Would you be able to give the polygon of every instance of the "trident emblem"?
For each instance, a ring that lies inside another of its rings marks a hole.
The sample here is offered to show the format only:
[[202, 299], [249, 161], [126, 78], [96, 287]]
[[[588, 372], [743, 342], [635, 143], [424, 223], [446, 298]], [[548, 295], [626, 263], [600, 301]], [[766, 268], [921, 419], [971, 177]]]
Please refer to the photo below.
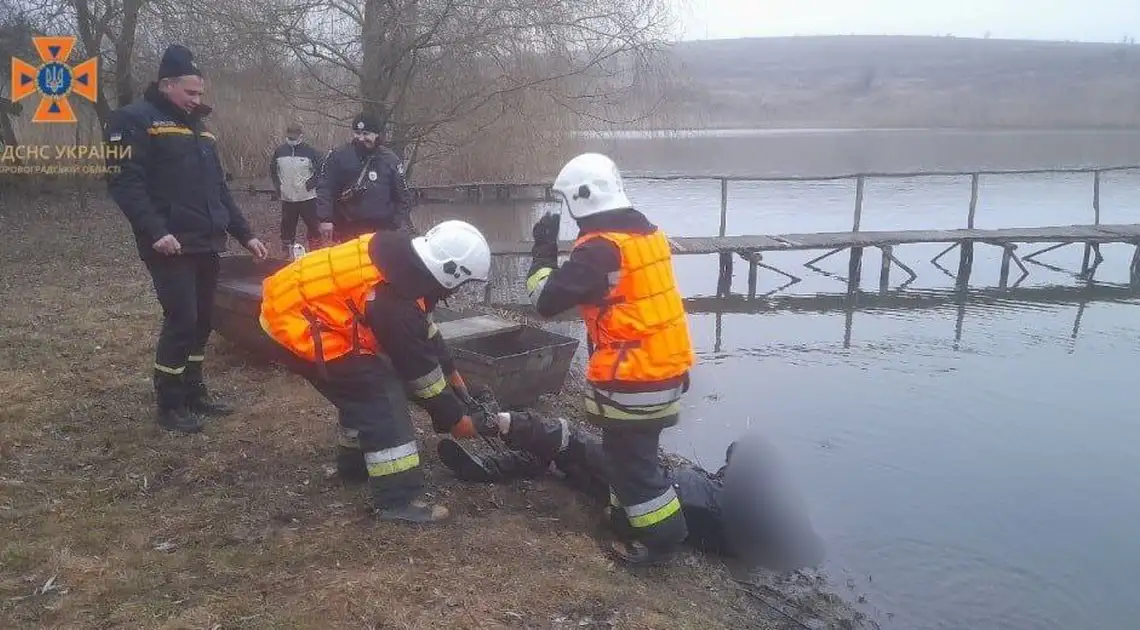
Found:
[[77, 120], [68, 98], [70, 94], [75, 94], [91, 102], [95, 102], [97, 97], [98, 57], [91, 57], [73, 68], [67, 63], [76, 42], [75, 37], [37, 37], [33, 39], [42, 64], [38, 68], [16, 57], [11, 60], [11, 81], [12, 103], [17, 102], [38, 92], [42, 96], [33, 117], [33, 122], [64, 123], [73, 123]]
[[69, 73], [67, 69], [57, 64], [51, 64], [44, 67], [42, 73], [43, 77], [44, 91], [54, 95], [60, 94], [65, 92], [67, 88], [67, 83], [70, 78]]

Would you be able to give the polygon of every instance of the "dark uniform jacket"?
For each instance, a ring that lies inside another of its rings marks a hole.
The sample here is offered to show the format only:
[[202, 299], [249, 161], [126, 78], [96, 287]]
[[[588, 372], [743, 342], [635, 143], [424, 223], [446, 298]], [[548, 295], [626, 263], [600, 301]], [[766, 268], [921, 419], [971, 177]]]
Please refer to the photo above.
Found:
[[[559, 266], [557, 243], [536, 242], [532, 250], [532, 265], [528, 273], [528, 277], [541, 267], [555, 268], [545, 283], [534, 307], [539, 315], [549, 318], [581, 305], [602, 305], [610, 291], [609, 275], [620, 270], [622, 265], [620, 253], [616, 245], [606, 239], [594, 238], [573, 249], [567, 261]], [[578, 222], [579, 238], [593, 233], [618, 232], [639, 235], [652, 234], [657, 228], [645, 215], [634, 209], [622, 209], [587, 217]], [[687, 384], [688, 374], [655, 383], [655, 387], [668, 388]], [[618, 391], [626, 389], [622, 382], [607, 383], [608, 388]]]
[[[214, 135], [202, 123], [212, 109], [203, 105], [193, 117], [171, 104], [152, 83], [142, 99], [116, 110], [106, 126], [104, 140], [118, 150], [108, 153], [107, 165], [112, 168], [107, 177], [109, 193], [130, 222], [141, 258], [162, 256], [152, 248], [154, 243], [170, 233], [178, 239], [184, 254], [226, 251], [227, 234], [244, 244], [253, 238], [249, 224], [235, 203], [227, 186]], [[129, 146], [130, 154], [124, 155]]]
[[[421, 380], [430, 374], [443, 379], [455, 372], [454, 360], [443, 338], [430, 316], [442, 294], [443, 290], [413, 249], [410, 235], [400, 232], [377, 232], [370, 244], [370, 256], [374, 265], [383, 272], [385, 280], [377, 289], [365, 312], [365, 317], [381, 349], [388, 357], [399, 376], [406, 382]], [[441, 394], [418, 402], [427, 410], [436, 429], [442, 432], [447, 431], [469, 411], [448, 386]], [[427, 314], [418, 307], [417, 299], [424, 297], [428, 308]]]
[[317, 184], [317, 215], [320, 221], [338, 223], [348, 220], [393, 229], [410, 224], [410, 214], [413, 203], [413, 195], [406, 181], [404, 164], [400, 157], [386, 147], [379, 145], [370, 153], [352, 141], [328, 153]]

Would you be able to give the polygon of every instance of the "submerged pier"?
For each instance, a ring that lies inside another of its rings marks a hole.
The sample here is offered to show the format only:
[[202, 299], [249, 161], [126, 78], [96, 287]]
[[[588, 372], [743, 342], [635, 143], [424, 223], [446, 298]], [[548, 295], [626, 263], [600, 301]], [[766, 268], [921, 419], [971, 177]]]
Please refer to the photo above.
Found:
[[[735, 262], [738, 258], [748, 265], [748, 298], [756, 297], [760, 269], [780, 275], [787, 282], [761, 295], [769, 296], [802, 281], [800, 277], [764, 260], [764, 254], [781, 251], [824, 250], [803, 266], [825, 274], [816, 263], [846, 251], [848, 256], [846, 283], [849, 291], [858, 291], [862, 279], [864, 250], [874, 247], [882, 253], [878, 276], [880, 292], [892, 291], [891, 274], [896, 268], [908, 277], [893, 290], [903, 289], [917, 278], [915, 271], [896, 256], [895, 247], [914, 244], [948, 244], [931, 262], [955, 279], [957, 288], [969, 287], [975, 244], [1001, 248], [1000, 288], [1016, 288], [1030, 273], [1024, 262], [1034, 262], [1037, 256], [1068, 245], [1084, 246], [1083, 265], [1077, 277], [1090, 278], [1104, 259], [1099, 248], [1105, 243], [1125, 243], [1135, 247], [1130, 266], [1131, 285], [1140, 285], [1140, 224], [1102, 224], [1100, 206], [1101, 176], [1107, 172], [1140, 170], [1140, 165], [1071, 169], [936, 171], [896, 173], [866, 173], [812, 177], [627, 176], [628, 180], [715, 180], [721, 182], [719, 234], [705, 237], [671, 237], [674, 255], [718, 254], [720, 259], [716, 296], [730, 296]], [[847, 179], [856, 181], [851, 231], [787, 234], [727, 235], [729, 183], [734, 182], [821, 182]], [[1083, 224], [989, 229], [978, 229], [975, 224], [981, 177], [1035, 174], [1089, 174], [1091, 187], [1091, 222]], [[971, 178], [971, 194], [964, 227], [958, 229], [934, 230], [865, 231], [861, 229], [866, 181], [873, 179], [932, 177], [965, 175]], [[532, 242], [491, 243], [494, 256], [526, 256], [531, 252]], [[955, 271], [947, 269], [938, 262], [955, 249], [960, 250]], [[1022, 245], [1047, 245], [1026, 254], [1018, 254]], [[572, 241], [561, 241], [560, 250], [566, 254], [572, 246]], [[527, 190], [544, 190], [545, 184], [527, 184]], [[1019, 276], [1010, 283], [1011, 272], [1016, 265]], [[544, 192], [542, 201], [550, 197]]]

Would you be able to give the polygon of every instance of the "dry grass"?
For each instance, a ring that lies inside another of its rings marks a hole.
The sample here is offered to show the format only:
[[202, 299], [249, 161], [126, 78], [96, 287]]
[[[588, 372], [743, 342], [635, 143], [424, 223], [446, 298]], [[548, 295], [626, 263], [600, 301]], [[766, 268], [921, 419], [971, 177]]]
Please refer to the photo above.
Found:
[[[159, 310], [122, 218], [112, 205], [98, 199], [78, 224], [74, 201], [41, 197], [17, 216], [1, 215], [0, 276], [0, 453], [0, 628], [272, 628], [295, 627], [382, 628], [772, 628], [779, 617], [737, 588], [724, 566], [690, 554], [669, 569], [636, 574], [614, 567], [598, 549], [597, 507], [553, 480], [494, 487], [454, 482], [435, 462], [435, 436], [421, 430], [432, 492], [458, 515], [454, 523], [435, 529], [376, 524], [367, 514], [364, 488], [343, 486], [332, 475], [335, 417], [330, 406], [298, 378], [250, 361], [237, 349], [215, 336], [209, 350], [207, 377], [221, 394], [241, 405], [240, 411], [196, 436], [175, 436], [158, 430], [153, 423], [149, 370]], [[818, 592], [815, 580], [799, 575], [801, 603], [837, 614], [833, 599]], [[267, 205], [244, 204], [262, 231], [275, 220]], [[18, 206], [8, 198], [0, 208]]]

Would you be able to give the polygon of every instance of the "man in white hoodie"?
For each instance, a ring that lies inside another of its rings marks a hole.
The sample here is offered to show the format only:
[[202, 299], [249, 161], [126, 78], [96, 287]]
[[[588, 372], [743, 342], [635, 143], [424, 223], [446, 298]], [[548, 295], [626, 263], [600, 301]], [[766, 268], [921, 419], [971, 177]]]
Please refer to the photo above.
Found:
[[270, 173], [277, 196], [282, 203], [281, 239], [285, 255], [289, 255], [296, 238], [298, 219], [304, 220], [306, 229], [306, 248], [312, 250], [319, 237], [319, 224], [316, 213], [316, 185], [321, 166], [321, 159], [317, 151], [303, 140], [303, 131], [299, 124], [289, 124], [286, 130], [286, 141], [275, 150], [270, 163]]

